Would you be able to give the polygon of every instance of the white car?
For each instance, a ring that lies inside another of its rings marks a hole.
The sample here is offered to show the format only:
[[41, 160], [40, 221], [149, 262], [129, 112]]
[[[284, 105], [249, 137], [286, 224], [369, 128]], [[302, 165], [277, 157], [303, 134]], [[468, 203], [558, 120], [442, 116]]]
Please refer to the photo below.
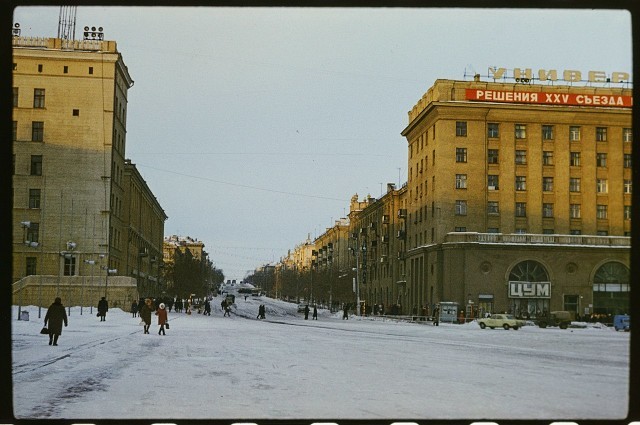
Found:
[[493, 314], [486, 318], [478, 319], [478, 323], [481, 329], [485, 329], [487, 327], [493, 329], [497, 327], [501, 327], [507, 330], [511, 328], [515, 330], [519, 329], [519, 327], [523, 326], [527, 323], [525, 321], [516, 319], [512, 314]]

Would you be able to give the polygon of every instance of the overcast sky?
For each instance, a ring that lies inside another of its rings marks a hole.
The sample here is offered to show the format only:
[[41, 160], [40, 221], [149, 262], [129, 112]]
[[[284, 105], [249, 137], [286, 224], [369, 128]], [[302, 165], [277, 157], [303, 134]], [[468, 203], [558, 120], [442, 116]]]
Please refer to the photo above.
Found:
[[[212, 260], [229, 278], [241, 279], [258, 265], [277, 261], [309, 235], [314, 238], [347, 214], [351, 195], [379, 197], [387, 183], [404, 183], [407, 179], [407, 141], [399, 134], [408, 124], [407, 113], [437, 79], [465, 79], [465, 73], [487, 75], [489, 67], [544, 69], [617, 72], [632, 72], [631, 15], [623, 10], [596, 10], [344, 8], [193, 8], [77, 7], [76, 39], [82, 39], [82, 26], [102, 26], [107, 40], [115, 40], [135, 83], [128, 95], [127, 143], [126, 155], [137, 167], [168, 216], [164, 234], [187, 236], [203, 241]], [[56, 37], [59, 17], [59, 7], [18, 7], [13, 20], [20, 23], [23, 36]]]

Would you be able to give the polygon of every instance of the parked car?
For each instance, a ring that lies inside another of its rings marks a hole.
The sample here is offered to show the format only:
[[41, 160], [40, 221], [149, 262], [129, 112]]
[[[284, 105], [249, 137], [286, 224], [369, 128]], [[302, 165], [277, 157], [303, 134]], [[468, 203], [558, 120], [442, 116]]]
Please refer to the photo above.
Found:
[[628, 315], [615, 315], [614, 318], [614, 327], [616, 331], [618, 331], [622, 330], [627, 332], [630, 331], [630, 316]]
[[488, 317], [479, 319], [478, 318], [478, 323], [481, 329], [485, 329], [487, 327], [493, 329], [497, 327], [501, 327], [507, 330], [511, 328], [515, 330], [519, 330], [519, 327], [523, 326], [527, 323], [523, 320], [516, 319], [512, 314], [493, 314]]
[[562, 329], [567, 329], [571, 324], [571, 313], [568, 311], [552, 311], [546, 316], [535, 319], [535, 321], [540, 328], [545, 328], [548, 326], [556, 326]]

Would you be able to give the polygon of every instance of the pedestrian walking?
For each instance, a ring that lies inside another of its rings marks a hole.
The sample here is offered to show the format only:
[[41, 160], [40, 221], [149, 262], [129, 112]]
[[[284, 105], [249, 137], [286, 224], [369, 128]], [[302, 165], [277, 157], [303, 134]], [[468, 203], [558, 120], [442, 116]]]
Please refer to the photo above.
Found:
[[106, 314], [108, 310], [108, 303], [105, 297], [102, 297], [98, 303], [98, 317], [100, 317], [100, 321], [106, 321]]
[[317, 306], [316, 308], [315, 304], [313, 310], [313, 315], [312, 319], [315, 320], [319, 319], [318, 318]]
[[168, 315], [165, 304], [164, 303], [160, 303], [158, 308], [155, 313], [156, 316], [158, 316], [158, 324], [160, 327], [158, 333], [159, 334], [166, 335], [165, 330], [165, 326], [168, 320]]
[[48, 327], [49, 337], [49, 345], [57, 346], [58, 339], [62, 332], [62, 323], [66, 328], [68, 324], [67, 314], [63, 305], [62, 305], [60, 297], [56, 297], [54, 301], [48, 309], [44, 319], [44, 326]]
[[206, 315], [210, 316], [211, 314], [211, 305], [209, 300], [207, 298], [204, 303], [204, 315]]
[[348, 304], [345, 303], [343, 309], [343, 320], [348, 320]]
[[230, 317], [230, 314], [231, 308], [229, 304], [225, 302], [224, 312], [225, 310], [224, 316], [226, 316]]
[[306, 305], [304, 311], [304, 319], [307, 320], [308, 320], [308, 317], [310, 310], [308, 305]]
[[437, 304], [435, 308], [434, 307], [433, 322], [434, 326], [439, 326], [439, 322], [440, 308]]
[[133, 300], [131, 307], [132, 316], [134, 319], [137, 315], [138, 309], [138, 304], [134, 301]]
[[148, 298], [146, 298], [144, 304], [142, 308], [139, 312], [141, 318], [144, 323], [144, 334], [149, 334], [149, 328], [151, 324], [152, 300]]

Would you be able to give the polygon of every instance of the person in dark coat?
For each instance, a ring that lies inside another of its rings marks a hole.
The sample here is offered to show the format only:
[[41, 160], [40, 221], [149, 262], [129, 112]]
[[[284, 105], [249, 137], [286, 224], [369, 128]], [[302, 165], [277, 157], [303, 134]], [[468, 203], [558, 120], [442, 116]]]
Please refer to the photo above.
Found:
[[101, 320], [99, 321], [106, 321], [106, 314], [108, 310], [108, 303], [105, 297], [102, 297], [100, 301], [98, 303], [98, 316], [99, 316]]
[[312, 320], [316, 320], [318, 319], [318, 315], [317, 308], [314, 304], [313, 314], [312, 318], [314, 319]]
[[135, 317], [137, 316], [138, 308], [138, 304], [134, 301], [131, 306], [132, 317], [136, 318]]
[[348, 320], [348, 304], [346, 304], [344, 305], [343, 314], [343, 320]]
[[308, 305], [306, 305], [304, 311], [304, 316], [305, 320], [308, 320], [308, 317], [310, 310]]
[[66, 328], [68, 324], [68, 318], [60, 297], [56, 297], [54, 302], [47, 311], [44, 321], [44, 326], [48, 327], [49, 335], [49, 345], [57, 346], [58, 339], [62, 332], [62, 323]]
[[139, 312], [139, 314], [141, 318], [144, 322], [144, 334], [149, 334], [149, 328], [151, 324], [152, 303], [151, 299], [147, 298], [142, 308]]
[[168, 320], [168, 316], [165, 304], [161, 302], [158, 308], [155, 313], [158, 317], [158, 325], [160, 325], [159, 329], [158, 334], [166, 335], [165, 330], [165, 324], [166, 324]]
[[211, 305], [209, 300], [207, 298], [204, 303], [204, 315], [206, 315], [210, 316], [211, 314]]

